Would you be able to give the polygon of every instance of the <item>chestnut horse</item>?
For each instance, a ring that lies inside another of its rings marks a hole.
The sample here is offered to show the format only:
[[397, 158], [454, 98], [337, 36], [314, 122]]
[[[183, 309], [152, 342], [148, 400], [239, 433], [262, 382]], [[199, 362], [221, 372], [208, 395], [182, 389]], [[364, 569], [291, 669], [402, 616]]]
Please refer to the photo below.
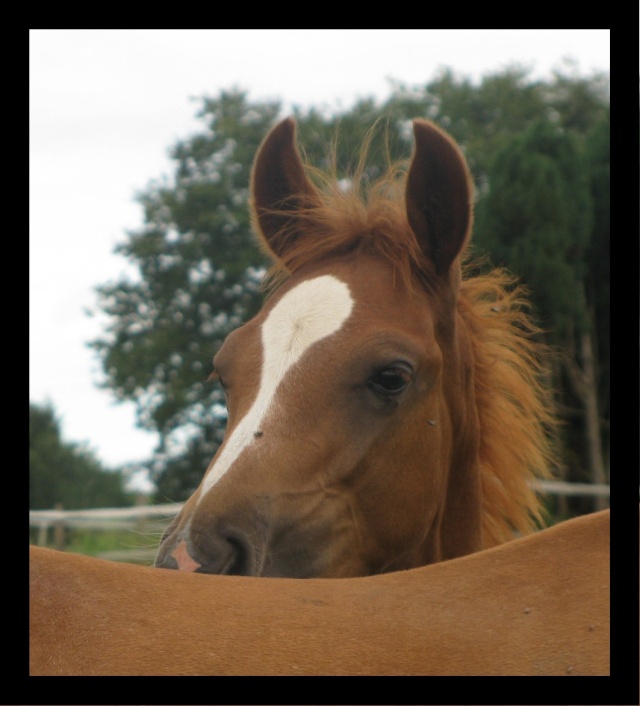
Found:
[[468, 554], [530, 532], [540, 519], [540, 506], [531, 479], [547, 474], [549, 405], [540, 382], [540, 361], [520, 291], [503, 271], [464, 277], [462, 266], [472, 225], [472, 181], [465, 161], [457, 145], [437, 127], [423, 120], [414, 120], [415, 148], [407, 174], [393, 168], [363, 194], [361, 168], [348, 189], [329, 179], [324, 189], [312, 182], [295, 145], [295, 123], [289, 118], [272, 129], [257, 154], [250, 183], [254, 227], [275, 263], [270, 280], [278, 283], [258, 315], [228, 336], [213, 362], [227, 396], [228, 422], [225, 438], [199, 486], [164, 533], [155, 566], [203, 572], [276, 577], [349, 577], [406, 569]]
[[112, 562], [40, 548], [31, 548], [30, 675], [319, 675], [609, 675], [609, 510], [563, 522], [527, 537], [460, 558], [410, 570], [374, 576], [339, 579], [299, 579], [201, 575]]

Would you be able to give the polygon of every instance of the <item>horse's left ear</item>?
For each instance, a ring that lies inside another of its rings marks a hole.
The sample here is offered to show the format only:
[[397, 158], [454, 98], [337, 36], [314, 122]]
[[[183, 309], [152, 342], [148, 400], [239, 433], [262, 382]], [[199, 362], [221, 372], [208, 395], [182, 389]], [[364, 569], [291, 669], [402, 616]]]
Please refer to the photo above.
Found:
[[293, 118], [287, 118], [276, 125], [267, 136], [260, 147], [254, 162], [251, 178], [251, 196], [252, 218], [255, 230], [263, 236], [264, 244], [279, 259], [302, 230], [298, 213], [319, 201], [318, 192], [306, 175], [295, 141], [296, 124]]
[[473, 188], [472, 181], [465, 159], [456, 143], [444, 132], [426, 120], [415, 119], [413, 123], [415, 139], [415, 150], [409, 170], [406, 187], [406, 205], [408, 221], [423, 252], [433, 264], [437, 274], [447, 273], [455, 259], [460, 255], [470, 236], [472, 221], [472, 202]]

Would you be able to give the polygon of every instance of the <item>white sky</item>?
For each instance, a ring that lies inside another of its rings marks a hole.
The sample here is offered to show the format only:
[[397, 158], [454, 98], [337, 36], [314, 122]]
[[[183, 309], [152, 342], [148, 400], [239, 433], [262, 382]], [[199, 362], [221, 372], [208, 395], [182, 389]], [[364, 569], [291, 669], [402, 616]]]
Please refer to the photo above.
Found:
[[476, 79], [516, 63], [531, 69], [533, 77], [546, 77], [570, 58], [580, 76], [609, 70], [610, 30], [30, 30], [30, 400], [38, 403], [51, 402], [61, 422], [64, 440], [86, 442], [103, 464], [110, 467], [149, 458], [157, 437], [136, 429], [133, 404], [116, 404], [110, 392], [97, 389], [101, 365], [85, 344], [99, 336], [105, 320], [87, 317], [85, 310], [96, 306], [95, 287], [118, 278], [127, 269], [124, 259], [112, 253], [115, 244], [126, 239], [126, 231], [142, 226], [142, 211], [134, 201], [135, 194], [163, 175], [174, 175], [167, 153], [176, 142], [202, 130], [203, 124], [193, 116], [200, 105], [191, 98], [218, 95], [221, 90], [236, 87], [248, 91], [248, 100], [280, 99], [288, 112], [292, 106], [348, 110], [360, 98], [373, 97], [381, 102], [390, 96], [389, 78], [417, 87], [429, 82], [443, 66]]

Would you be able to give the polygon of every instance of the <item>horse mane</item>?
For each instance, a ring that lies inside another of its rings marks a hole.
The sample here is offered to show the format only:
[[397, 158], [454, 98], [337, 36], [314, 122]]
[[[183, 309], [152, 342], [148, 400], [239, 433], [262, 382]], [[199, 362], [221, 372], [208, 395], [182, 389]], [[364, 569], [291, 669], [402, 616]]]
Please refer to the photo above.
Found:
[[[552, 412], [551, 395], [543, 384], [546, 369], [543, 362], [549, 350], [535, 338], [540, 332], [531, 318], [525, 289], [512, 274], [501, 268], [486, 268], [481, 260], [472, 261], [467, 250], [463, 257], [463, 274], [457, 305], [458, 315], [462, 320], [460, 335], [466, 329], [473, 353], [476, 403], [480, 425], [480, 467], [483, 509], [483, 545], [490, 547], [512, 539], [515, 534], [528, 534], [544, 523], [544, 507], [532, 485], [536, 479], [551, 476], [551, 442], [549, 432], [556, 422]], [[335, 157], [330, 158], [331, 167], [327, 172], [306, 164], [305, 170], [319, 188], [320, 199], [299, 194], [291, 199], [289, 230], [278, 236], [289, 241], [281, 258], [274, 262], [265, 279], [265, 289], [268, 295], [300, 267], [338, 256], [367, 255], [388, 261], [410, 290], [416, 288], [416, 272], [419, 276], [419, 284], [431, 290], [436, 277], [433, 266], [421, 250], [407, 220], [405, 204], [406, 161], [389, 164], [386, 170], [373, 180], [365, 164], [370, 137], [369, 133], [353, 176], [348, 180], [338, 179]]]
[[471, 274], [477, 269], [475, 264], [464, 265], [458, 305], [458, 313], [466, 323], [473, 352], [476, 402], [480, 426], [480, 448], [479, 453], [483, 509], [483, 545], [491, 547], [513, 538], [515, 531], [525, 535], [544, 523], [544, 514], [542, 502], [532, 486], [537, 479], [550, 477], [552, 465], [552, 442], [550, 433], [556, 425], [551, 390], [543, 384], [548, 371], [545, 363], [551, 350], [536, 337], [542, 332], [534, 323], [528, 311], [530, 307], [525, 288], [517, 283], [517, 278], [500, 267], [481, 274]]

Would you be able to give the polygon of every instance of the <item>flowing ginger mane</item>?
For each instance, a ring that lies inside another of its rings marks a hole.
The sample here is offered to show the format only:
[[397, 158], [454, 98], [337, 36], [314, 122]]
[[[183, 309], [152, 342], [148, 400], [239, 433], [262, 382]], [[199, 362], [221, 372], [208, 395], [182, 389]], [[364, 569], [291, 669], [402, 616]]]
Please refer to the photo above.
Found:
[[[463, 267], [463, 275], [456, 310], [467, 326], [458, 326], [460, 335], [469, 335], [474, 359], [475, 392], [480, 429], [480, 467], [483, 509], [483, 545], [490, 547], [512, 539], [515, 533], [528, 534], [543, 523], [543, 507], [532, 485], [536, 478], [550, 477], [551, 455], [550, 429], [555, 425], [550, 395], [542, 383], [545, 370], [542, 361], [545, 347], [533, 339], [539, 331], [526, 312], [528, 303], [524, 288], [507, 271], [497, 268], [477, 275], [478, 263], [467, 262]], [[408, 223], [405, 206], [406, 166], [397, 162], [372, 183], [367, 184], [365, 161], [366, 143], [356, 171], [346, 189], [337, 178], [335, 165], [329, 174], [306, 165], [306, 171], [320, 186], [320, 200], [297, 195], [292, 201], [292, 211], [298, 232], [304, 229], [305, 237], [299, 239], [293, 227], [279, 237], [289, 242], [282, 257], [274, 263], [265, 281], [268, 291], [272, 291], [293, 272], [303, 266], [338, 256], [365, 254], [387, 261], [410, 288], [418, 284], [431, 289], [435, 274], [431, 263], [422, 252]]]

